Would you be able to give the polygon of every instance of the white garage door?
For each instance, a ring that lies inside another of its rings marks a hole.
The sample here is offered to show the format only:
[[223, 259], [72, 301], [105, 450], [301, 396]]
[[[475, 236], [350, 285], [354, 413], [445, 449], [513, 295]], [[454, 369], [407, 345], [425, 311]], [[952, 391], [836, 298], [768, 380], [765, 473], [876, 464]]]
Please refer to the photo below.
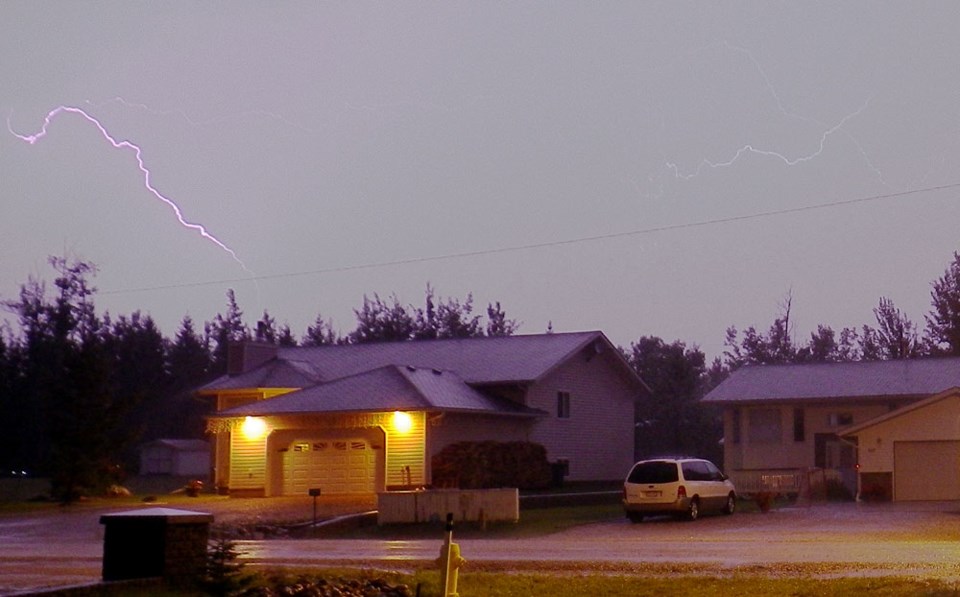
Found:
[[894, 499], [898, 501], [925, 500], [953, 500], [960, 499], [960, 442], [950, 441], [912, 441], [894, 443], [894, 482], [895, 486]]
[[288, 495], [304, 495], [312, 488], [320, 488], [323, 495], [355, 493], [372, 493], [376, 491], [377, 450], [373, 449], [369, 441], [361, 437], [349, 438], [294, 440], [283, 455], [283, 494]]

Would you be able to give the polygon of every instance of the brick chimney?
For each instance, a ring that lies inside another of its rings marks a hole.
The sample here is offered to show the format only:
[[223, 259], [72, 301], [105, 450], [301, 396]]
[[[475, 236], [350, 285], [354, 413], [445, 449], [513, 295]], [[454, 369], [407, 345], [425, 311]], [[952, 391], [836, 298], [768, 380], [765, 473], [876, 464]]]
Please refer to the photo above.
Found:
[[233, 342], [228, 345], [227, 373], [232, 376], [244, 373], [277, 358], [277, 346], [273, 344], [248, 341], [244, 342]]

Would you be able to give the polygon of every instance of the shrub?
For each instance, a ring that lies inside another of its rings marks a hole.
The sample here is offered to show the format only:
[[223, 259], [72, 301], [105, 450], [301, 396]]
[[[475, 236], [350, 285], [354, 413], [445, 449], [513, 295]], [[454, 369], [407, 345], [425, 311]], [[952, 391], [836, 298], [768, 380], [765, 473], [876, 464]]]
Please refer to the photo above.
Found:
[[239, 594], [243, 590], [253, 581], [253, 577], [243, 570], [244, 564], [237, 561], [239, 553], [234, 542], [224, 538], [218, 538], [210, 542], [207, 553], [206, 572], [201, 584], [210, 595], [220, 597]]

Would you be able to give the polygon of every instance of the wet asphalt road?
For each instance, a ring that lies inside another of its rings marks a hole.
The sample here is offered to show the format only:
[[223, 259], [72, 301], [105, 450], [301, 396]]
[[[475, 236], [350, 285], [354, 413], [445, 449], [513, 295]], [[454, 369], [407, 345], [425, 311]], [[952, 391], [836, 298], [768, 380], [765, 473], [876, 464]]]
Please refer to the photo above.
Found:
[[[960, 502], [901, 504], [831, 504], [779, 509], [766, 514], [754, 513], [709, 517], [690, 523], [664, 518], [633, 525], [624, 519], [587, 525], [545, 537], [517, 539], [469, 539], [459, 541], [469, 569], [546, 570], [592, 570], [655, 573], [684, 570], [694, 573], [721, 574], [737, 571], [802, 575], [907, 574], [960, 580]], [[31, 588], [93, 582], [100, 578], [103, 534], [98, 510], [80, 510], [0, 517], [0, 595]], [[442, 537], [432, 540], [400, 541], [364, 540], [270, 540], [237, 542], [244, 561], [259, 566], [291, 565], [302, 566], [345, 564], [403, 569], [427, 566], [438, 556]], [[228, 518], [238, 502], [195, 509], [216, 510]]]

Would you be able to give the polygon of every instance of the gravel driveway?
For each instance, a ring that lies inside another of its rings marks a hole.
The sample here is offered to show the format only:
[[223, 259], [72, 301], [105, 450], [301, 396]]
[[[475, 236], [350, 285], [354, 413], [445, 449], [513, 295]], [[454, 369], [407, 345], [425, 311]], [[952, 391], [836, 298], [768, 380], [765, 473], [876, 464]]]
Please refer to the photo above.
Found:
[[[693, 523], [663, 518], [632, 525], [624, 519], [581, 526], [546, 537], [515, 539], [467, 539], [459, 541], [470, 570], [589, 570], [652, 574], [692, 573], [718, 575], [738, 573], [813, 575], [877, 575], [904, 574], [960, 580], [960, 502], [893, 504], [831, 504], [779, 509], [768, 513], [740, 513], [733, 516], [705, 517]], [[103, 538], [99, 515], [110, 510], [84, 507], [17, 516], [0, 516], [0, 594], [33, 587], [90, 582], [99, 579]], [[397, 541], [369, 540], [280, 540], [242, 541], [238, 544], [248, 562], [257, 565], [320, 565], [345, 564], [406, 569], [428, 566], [438, 555], [442, 536], [435, 540]], [[162, 505], [214, 513], [217, 523], [259, 520], [305, 520], [313, 514], [309, 498], [243, 500], [201, 498], [196, 502], [168, 503]], [[326, 498], [317, 504], [323, 515], [346, 510], [368, 510], [372, 504], [360, 501], [352, 504]]]

